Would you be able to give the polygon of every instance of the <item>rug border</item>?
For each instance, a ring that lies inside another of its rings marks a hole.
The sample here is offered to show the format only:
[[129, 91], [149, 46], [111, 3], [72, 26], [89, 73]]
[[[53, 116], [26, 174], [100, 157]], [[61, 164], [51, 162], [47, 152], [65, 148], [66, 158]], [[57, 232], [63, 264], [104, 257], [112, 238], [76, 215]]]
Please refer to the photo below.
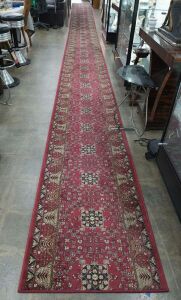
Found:
[[[147, 228], [149, 237], [153, 248], [159, 271], [159, 275], [162, 283], [163, 288], [158, 290], [130, 290], [126, 291], [122, 289], [112, 291], [112, 290], [97, 291], [95, 290], [91, 291], [71, 290], [72, 291], [64, 290], [29, 290], [23, 288], [25, 272], [26, 272], [27, 268], [30, 247], [33, 236], [33, 230], [35, 226], [35, 215], [37, 212], [39, 201], [39, 196], [41, 191], [42, 183], [44, 175], [44, 171], [46, 167], [50, 137], [52, 129], [56, 106], [58, 99], [59, 88], [61, 80], [64, 62], [69, 39], [70, 31], [70, 25], [69, 28], [66, 43], [64, 48], [64, 52], [60, 68], [58, 82], [55, 95], [54, 100], [53, 108], [50, 121], [46, 143], [45, 149], [42, 162], [37, 188], [36, 194], [29, 227], [28, 234], [20, 277], [19, 282], [18, 289], [18, 293], [39, 293], [46, 294], [44, 293], [61, 294], [71, 294], [75, 293], [80, 294], [84, 293], [88, 294], [91, 293], [103, 294], [108, 293], [112, 294], [117, 293], [136, 293], [157, 293], [168, 292], [169, 290], [161, 261], [152, 228], [148, 213], [144, 199], [143, 194], [134, 163], [126, 134], [124, 130], [122, 131], [122, 135], [129, 160], [130, 165], [132, 170], [136, 188], [139, 194], [139, 202], [143, 215], [145, 227]], [[116, 100], [116, 97], [113, 88], [106, 61], [101, 45], [100, 40], [99, 42], [100, 49], [104, 59], [105, 67], [107, 74], [111, 84], [111, 89], [114, 97], [115, 107], [117, 112], [119, 123], [123, 124]], [[97, 35], [99, 40], [99, 37], [94, 17], [93, 8], [90, 6]], [[69, 26], [73, 20], [70, 19]], [[73, 3], [73, 5], [77, 5], [77, 3]]]
[[[148, 234], [151, 242], [152, 242], [152, 247], [154, 251], [158, 266], [160, 274], [159, 274], [163, 284], [165, 292], [168, 292], [169, 290], [163, 267], [158, 250], [158, 249], [151, 224], [144, 198], [141, 186], [136, 169], [133, 158], [131, 152], [126, 133], [123, 129], [122, 132], [122, 136], [124, 141], [127, 154], [129, 158], [129, 162], [131, 166], [133, 172], [133, 176], [135, 181], [137, 190], [140, 194], [139, 199], [139, 203], [141, 207], [142, 211], [146, 215], [143, 215], [145, 225], [148, 230]], [[113, 93], [116, 111], [118, 116], [118, 120], [121, 125], [123, 125], [123, 124], [116, 99], [117, 99], [115, 93], [113, 89], [113, 87], [106, 62], [106, 61], [102, 48], [100, 43], [100, 45], [101, 51], [104, 58], [106, 71], [110, 80], [112, 93]], [[95, 18], [94, 19], [94, 23], [96, 28], [97, 33], [97, 27], [96, 27]], [[95, 13], [93, 13], [93, 18], [94, 14]], [[93, 9], [92, 7], [92, 13]], [[154, 290], [150, 291], [153, 292], [153, 291]]]
[[18, 292], [24, 292], [23, 286], [24, 280], [24, 274], [27, 268], [26, 267], [28, 260], [30, 242], [32, 241], [33, 235], [33, 230], [35, 226], [35, 215], [37, 212], [37, 210], [39, 202], [39, 198], [41, 190], [44, 174], [45, 169], [46, 167], [46, 163], [48, 155], [49, 144], [51, 136], [50, 136], [52, 131], [53, 125], [54, 116], [55, 116], [56, 107], [58, 100], [58, 96], [61, 79], [62, 75], [63, 67], [65, 59], [66, 51], [68, 46], [68, 42], [70, 33], [70, 29], [71, 17], [68, 25], [69, 27], [68, 31], [63, 55], [61, 64], [59, 70], [58, 81], [54, 98], [53, 108], [52, 111], [49, 125], [48, 130], [48, 134], [46, 139], [45, 148], [41, 165], [39, 178], [37, 186], [36, 194], [35, 195], [35, 199], [32, 211], [29, 228], [28, 229], [28, 236], [26, 242], [25, 250], [24, 254], [23, 263], [22, 265], [18, 288]]

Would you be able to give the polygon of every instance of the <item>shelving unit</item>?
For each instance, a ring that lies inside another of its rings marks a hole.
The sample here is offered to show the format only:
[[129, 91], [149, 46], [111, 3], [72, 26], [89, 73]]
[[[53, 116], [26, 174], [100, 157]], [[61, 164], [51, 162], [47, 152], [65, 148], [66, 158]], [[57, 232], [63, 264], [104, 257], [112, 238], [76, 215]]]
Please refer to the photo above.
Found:
[[117, 34], [118, 14], [119, 8], [119, 3], [121, 2], [114, 0], [104, 0], [102, 10], [103, 8], [102, 19], [103, 36], [105, 40], [105, 41], [110, 43], [114, 43], [116, 42]]
[[[119, 8], [118, 19], [118, 30], [116, 42], [115, 47], [116, 56], [120, 58], [122, 64], [127, 65], [133, 62], [135, 58], [134, 51], [135, 48], [139, 47], [141, 40], [139, 35], [139, 31], [141, 27], [152, 31], [161, 26], [163, 23], [169, 7], [170, 0], [122, 0]], [[149, 64], [149, 58], [143, 63], [148, 72]]]
[[117, 53], [117, 56], [120, 57], [121, 63], [124, 65], [130, 64], [132, 47], [134, 37], [134, 33], [136, 24], [137, 12], [138, 10], [139, 0], [122, 0], [121, 3], [119, 10], [118, 23], [118, 28], [116, 44], [115, 45], [115, 49]]
[[181, 203], [180, 199], [181, 189], [181, 78], [180, 80], [179, 87], [169, 120], [162, 138], [162, 144], [159, 148], [157, 159], [157, 163], [167, 187], [176, 210], [180, 220], [181, 220]]

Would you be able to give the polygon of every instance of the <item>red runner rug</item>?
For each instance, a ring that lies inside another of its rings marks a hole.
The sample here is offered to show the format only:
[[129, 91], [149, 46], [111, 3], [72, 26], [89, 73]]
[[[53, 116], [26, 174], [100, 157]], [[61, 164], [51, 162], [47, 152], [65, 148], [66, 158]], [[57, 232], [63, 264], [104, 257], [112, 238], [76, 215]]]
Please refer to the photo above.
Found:
[[114, 115], [116, 104], [110, 80], [97, 35], [91, 7], [87, 4], [73, 4], [69, 35], [66, 47], [48, 138], [30, 230], [19, 287], [19, 292], [63, 292], [159, 292], [168, 290], [166, 282], [143, 200], [141, 192], [124, 132], [119, 132], [115, 126]]

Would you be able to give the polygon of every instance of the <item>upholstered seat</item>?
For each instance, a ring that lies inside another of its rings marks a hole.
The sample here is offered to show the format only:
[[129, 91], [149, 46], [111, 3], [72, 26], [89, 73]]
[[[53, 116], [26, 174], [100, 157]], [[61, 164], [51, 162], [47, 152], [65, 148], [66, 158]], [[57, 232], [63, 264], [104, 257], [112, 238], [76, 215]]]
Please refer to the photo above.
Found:
[[12, 22], [13, 21], [20, 21], [24, 19], [24, 18], [23, 14], [17, 13], [7, 13], [1, 16], [1, 18], [2, 21]]
[[118, 75], [128, 82], [135, 85], [147, 88], [156, 88], [155, 84], [146, 71], [141, 65], [128, 65], [123, 67], [122, 67], [117, 71]]
[[9, 41], [10, 39], [11, 41], [10, 28], [7, 24], [0, 23], [0, 43]]
[[[8, 51], [9, 43], [10, 39], [11, 41], [10, 28], [7, 24], [0, 23], [0, 77], [2, 81], [2, 84], [4, 88], [8, 88], [13, 87], [19, 84], [19, 79], [15, 78], [12, 77], [9, 73], [7, 69], [12, 68], [15, 64], [15, 62], [13, 60], [5, 58], [7, 54], [2, 52], [2, 49], [4, 49], [4, 46], [7, 47]], [[9, 104], [8, 101], [3, 104]]]
[[24, 18], [23, 14], [19, 13], [7, 13], [3, 15], [0, 18], [1, 21], [6, 22], [8, 23], [6, 24], [8, 24], [10, 28], [20, 28], [24, 27]]
[[[25, 55], [19, 50], [27, 49], [27, 43], [24, 32], [24, 15], [20, 13], [7, 13], [1, 16], [1, 21], [6, 22], [10, 29], [11, 35], [11, 42], [12, 48], [11, 50], [15, 51], [15, 55], [18, 62], [16, 65], [18, 67], [26, 65], [30, 63], [30, 60], [23, 56]], [[24, 43], [21, 44], [21, 40], [22, 36], [24, 39]]]
[[10, 29], [8, 25], [6, 24], [0, 23], [0, 34], [8, 33]]

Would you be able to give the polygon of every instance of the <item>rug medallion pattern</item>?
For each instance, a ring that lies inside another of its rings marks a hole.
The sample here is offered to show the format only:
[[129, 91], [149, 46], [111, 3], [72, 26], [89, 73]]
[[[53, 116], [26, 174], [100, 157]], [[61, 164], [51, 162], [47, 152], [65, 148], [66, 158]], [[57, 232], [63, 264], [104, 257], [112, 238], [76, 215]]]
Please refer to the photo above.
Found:
[[51, 125], [45, 164], [40, 184], [41, 190], [38, 194], [25, 257], [19, 289], [20, 292], [109, 292], [162, 291], [167, 289], [162, 269], [137, 181], [132, 164], [124, 133], [118, 131], [114, 121], [115, 99], [96, 31], [91, 8], [88, 4], [80, 5], [73, 5], [70, 28], [62, 69], [57, 97]]

